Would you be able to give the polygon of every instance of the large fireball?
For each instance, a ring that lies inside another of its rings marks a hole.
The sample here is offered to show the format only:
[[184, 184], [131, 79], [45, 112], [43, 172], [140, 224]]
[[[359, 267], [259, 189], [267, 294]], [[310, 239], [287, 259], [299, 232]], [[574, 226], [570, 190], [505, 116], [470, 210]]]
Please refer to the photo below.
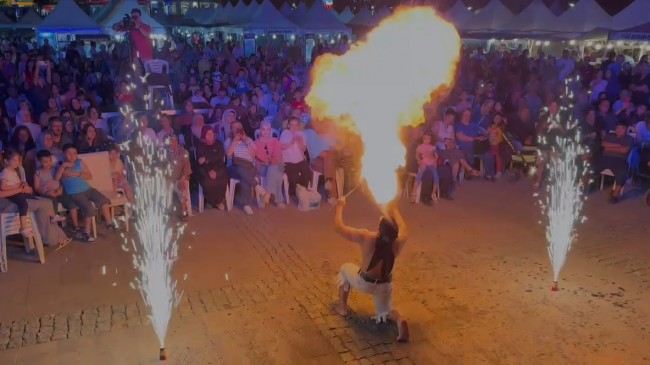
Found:
[[339, 126], [350, 129], [360, 134], [365, 148], [362, 163], [362, 174], [378, 204], [385, 204], [394, 199], [398, 191], [396, 169], [404, 163], [405, 150], [398, 136], [400, 126], [421, 124], [424, 120], [423, 107], [431, 98], [433, 92], [440, 87], [451, 83], [460, 50], [460, 38], [454, 26], [439, 17], [432, 8], [423, 7], [399, 8], [367, 35], [367, 41], [355, 45], [343, 56], [329, 54], [319, 57], [312, 70], [310, 91], [306, 98], [315, 119], [333, 119]]

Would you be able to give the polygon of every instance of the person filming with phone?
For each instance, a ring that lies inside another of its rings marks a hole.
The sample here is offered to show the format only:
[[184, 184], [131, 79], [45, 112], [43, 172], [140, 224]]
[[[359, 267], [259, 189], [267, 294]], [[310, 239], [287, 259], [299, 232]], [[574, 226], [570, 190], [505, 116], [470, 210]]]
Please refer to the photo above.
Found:
[[[131, 10], [130, 15], [126, 14], [122, 20], [112, 26], [112, 29], [117, 32], [125, 32], [130, 35], [131, 45], [131, 60], [135, 61], [139, 60], [143, 62], [153, 59], [153, 46], [150, 37], [152, 30], [151, 26], [142, 22], [142, 13], [140, 9], [135, 8]], [[137, 62], [135, 66], [139, 66]]]

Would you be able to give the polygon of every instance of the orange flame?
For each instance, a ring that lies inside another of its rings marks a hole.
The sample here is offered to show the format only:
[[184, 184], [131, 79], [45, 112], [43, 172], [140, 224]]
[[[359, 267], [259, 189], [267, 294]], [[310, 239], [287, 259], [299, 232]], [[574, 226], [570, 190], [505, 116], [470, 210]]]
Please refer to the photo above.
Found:
[[438, 16], [432, 8], [424, 7], [400, 8], [369, 33], [365, 42], [358, 43], [342, 56], [327, 54], [317, 59], [311, 73], [312, 85], [305, 101], [311, 106], [314, 119], [334, 119], [336, 124], [359, 133], [363, 140], [365, 149], [362, 161], [362, 174], [378, 204], [387, 204], [397, 196], [398, 184], [395, 170], [404, 164], [405, 149], [398, 136], [400, 126], [417, 125], [424, 121], [423, 107], [431, 98], [433, 92], [440, 87], [451, 83], [460, 51], [460, 38], [454, 26]]

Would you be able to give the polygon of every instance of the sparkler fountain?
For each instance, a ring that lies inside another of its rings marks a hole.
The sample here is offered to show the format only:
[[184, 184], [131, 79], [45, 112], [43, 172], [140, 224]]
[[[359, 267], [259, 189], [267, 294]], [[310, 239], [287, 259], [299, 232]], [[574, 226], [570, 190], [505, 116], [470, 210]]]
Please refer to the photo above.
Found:
[[[156, 142], [140, 135], [135, 140], [124, 145], [129, 163], [135, 182], [134, 194], [137, 198], [132, 206], [136, 220], [135, 227], [137, 233], [136, 237], [125, 237], [126, 251], [130, 243], [132, 249], [134, 267], [139, 271], [140, 275], [132, 286], [137, 288], [149, 310], [149, 317], [160, 344], [159, 360], [166, 360], [165, 338], [173, 309], [178, 305], [182, 294], [177, 289], [172, 273], [173, 264], [178, 259], [178, 240], [184, 231], [185, 225], [179, 225], [176, 229], [171, 225], [170, 218], [174, 198], [173, 185], [170, 180], [171, 168], [166, 162], [167, 158], [165, 151], [160, 149]], [[137, 125], [138, 121], [133, 116], [133, 110], [128, 106], [120, 110], [127, 120], [131, 120]], [[145, 101], [151, 96], [145, 95]], [[129, 88], [135, 88], [132, 83]]]
[[[552, 146], [549, 154], [546, 196], [545, 202], [540, 200], [540, 206], [543, 214], [547, 216], [546, 236], [548, 243], [548, 252], [553, 272], [554, 282], [551, 291], [558, 291], [558, 281], [560, 272], [566, 261], [567, 255], [577, 235], [575, 231], [575, 224], [587, 220], [581, 215], [584, 199], [585, 177], [589, 172], [589, 163], [582, 157], [590, 152], [581, 143], [582, 136], [576, 122], [569, 120], [565, 122], [557, 121], [552, 121], [550, 128], [556, 128], [562, 131], [553, 137], [551, 141], [544, 138], [539, 142]], [[573, 80], [567, 80], [565, 87], [565, 93], [560, 98], [565, 101], [572, 107], [573, 94], [569, 92], [569, 84]], [[566, 112], [567, 108], [563, 106], [559, 109]]]

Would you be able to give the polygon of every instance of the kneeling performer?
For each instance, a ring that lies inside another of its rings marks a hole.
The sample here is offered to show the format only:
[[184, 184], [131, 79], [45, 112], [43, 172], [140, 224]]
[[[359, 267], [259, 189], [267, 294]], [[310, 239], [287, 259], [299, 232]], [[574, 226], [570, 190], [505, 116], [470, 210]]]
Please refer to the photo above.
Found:
[[407, 322], [397, 311], [392, 308], [392, 271], [395, 259], [400, 253], [404, 246], [407, 239], [407, 230], [402, 217], [395, 203], [391, 203], [388, 209], [388, 216], [380, 217], [378, 232], [373, 232], [363, 229], [355, 229], [344, 224], [342, 214], [346, 199], [340, 199], [337, 208], [335, 218], [335, 226], [338, 233], [348, 240], [360, 245], [362, 253], [362, 269], [351, 263], [343, 264], [338, 275], [339, 293], [339, 300], [335, 307], [335, 311], [342, 316], [347, 316], [348, 312], [347, 302], [349, 294], [351, 288], [372, 296], [377, 315], [373, 318], [378, 323], [383, 322], [389, 319], [395, 321], [398, 327], [398, 341], [403, 342], [408, 341], [409, 335]]

